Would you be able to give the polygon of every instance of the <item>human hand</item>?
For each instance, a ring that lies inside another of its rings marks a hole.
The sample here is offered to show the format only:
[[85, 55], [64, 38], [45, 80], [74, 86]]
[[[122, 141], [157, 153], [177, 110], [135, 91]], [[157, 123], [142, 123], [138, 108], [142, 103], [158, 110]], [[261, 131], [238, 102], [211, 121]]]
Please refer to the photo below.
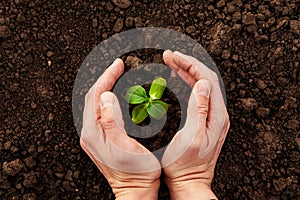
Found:
[[85, 98], [85, 104], [83, 118], [83, 126], [81, 134], [80, 143], [83, 149], [93, 161], [108, 181], [115, 195], [117, 200], [130, 199], [128, 200], [143, 199], [157, 199], [157, 195], [160, 183], [159, 179], [161, 172], [161, 167], [159, 162], [153, 154], [138, 142], [128, 136], [124, 128], [124, 124], [120, 107], [117, 97], [113, 93], [109, 92], [112, 88], [117, 80], [122, 74], [124, 70], [124, 65], [122, 59], [116, 59], [110, 67], [106, 69], [104, 73], [90, 89]]
[[215, 165], [229, 128], [229, 119], [220, 88], [217, 74], [208, 68], [194, 57], [188, 56], [178, 52], [173, 53], [167, 50], [163, 53], [163, 58], [166, 64], [170, 67], [185, 81], [193, 88], [188, 104], [186, 122], [183, 128], [177, 132], [165, 151], [162, 161], [162, 165], [165, 173], [165, 179], [170, 191], [171, 199], [175, 200], [182, 199], [215, 199], [217, 198], [211, 190], [211, 182], [213, 178]]

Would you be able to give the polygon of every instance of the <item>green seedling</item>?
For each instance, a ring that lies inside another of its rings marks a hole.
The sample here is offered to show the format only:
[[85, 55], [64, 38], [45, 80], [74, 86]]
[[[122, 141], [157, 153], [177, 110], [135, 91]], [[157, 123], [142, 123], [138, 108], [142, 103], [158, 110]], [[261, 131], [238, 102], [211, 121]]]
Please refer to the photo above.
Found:
[[149, 115], [153, 118], [158, 120], [162, 118], [166, 113], [168, 109], [168, 104], [160, 100], [166, 87], [166, 80], [162, 78], [156, 78], [152, 83], [150, 87], [149, 93], [149, 97], [146, 92], [146, 91], [142, 86], [138, 85], [133, 86], [128, 89], [125, 98], [126, 99], [128, 103], [137, 105], [133, 108], [132, 114], [132, 121], [137, 124], [141, 123], [145, 118]]

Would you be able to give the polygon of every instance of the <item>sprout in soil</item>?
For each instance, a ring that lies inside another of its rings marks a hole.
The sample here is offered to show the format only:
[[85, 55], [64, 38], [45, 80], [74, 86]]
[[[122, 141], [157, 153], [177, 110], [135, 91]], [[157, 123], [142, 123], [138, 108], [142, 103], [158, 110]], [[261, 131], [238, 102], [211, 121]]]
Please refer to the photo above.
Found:
[[138, 85], [133, 86], [128, 89], [125, 98], [126, 99], [128, 103], [137, 105], [133, 108], [132, 114], [132, 121], [137, 124], [141, 123], [145, 118], [149, 115], [153, 118], [158, 120], [162, 118], [166, 113], [168, 109], [168, 104], [158, 99], [160, 99], [161, 98], [166, 87], [166, 80], [160, 77], [160, 78], [155, 79], [152, 83], [150, 87], [149, 94], [150, 97], [147, 96], [146, 91], [142, 86]]

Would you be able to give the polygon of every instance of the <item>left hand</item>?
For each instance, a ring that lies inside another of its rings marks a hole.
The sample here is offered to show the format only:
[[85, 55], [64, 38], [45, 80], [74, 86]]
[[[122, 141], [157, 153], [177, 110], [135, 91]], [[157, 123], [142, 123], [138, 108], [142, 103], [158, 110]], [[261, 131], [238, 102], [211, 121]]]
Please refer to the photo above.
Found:
[[215, 166], [223, 144], [229, 128], [229, 118], [220, 88], [217, 74], [211, 70], [195, 58], [178, 52], [173, 52], [166, 50], [162, 56], [166, 64], [173, 70], [187, 83], [193, 88], [188, 104], [187, 113], [187, 118], [184, 127], [178, 131], [168, 146], [162, 158], [162, 164], [165, 175], [165, 179], [169, 189], [172, 200], [187, 199], [215, 199], [217, 198], [211, 189], [211, 183], [213, 178]]
[[103, 74], [90, 89], [85, 98], [85, 104], [83, 118], [83, 126], [80, 140], [80, 144], [83, 149], [93, 161], [108, 181], [117, 199], [126, 199], [130, 200], [141, 199], [157, 199], [157, 195], [160, 183], [159, 179], [161, 172], [161, 167], [159, 162], [153, 154], [138, 142], [128, 136], [124, 128], [124, 124], [120, 107], [117, 97], [110, 91], [118, 79], [122, 74], [124, 70], [124, 65], [122, 59], [116, 59], [111, 66], [107, 68]]

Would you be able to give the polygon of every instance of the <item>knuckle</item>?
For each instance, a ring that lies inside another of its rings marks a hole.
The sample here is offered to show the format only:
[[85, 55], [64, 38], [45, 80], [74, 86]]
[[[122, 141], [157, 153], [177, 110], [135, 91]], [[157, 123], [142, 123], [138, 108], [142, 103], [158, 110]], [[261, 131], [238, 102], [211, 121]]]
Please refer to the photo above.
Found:
[[[114, 118], [112, 114], [103, 114], [100, 120], [101, 122], [102, 128], [105, 130], [110, 130], [116, 127], [116, 123]], [[109, 108], [104, 108], [107, 109]]]
[[208, 112], [208, 98], [206, 97], [201, 97], [203, 96], [199, 97], [199, 101], [197, 105], [198, 113], [201, 114], [207, 114]]
[[202, 107], [198, 107], [198, 113], [202, 115], [204, 115], [208, 114], [208, 110], [207, 106], [200, 106]]

